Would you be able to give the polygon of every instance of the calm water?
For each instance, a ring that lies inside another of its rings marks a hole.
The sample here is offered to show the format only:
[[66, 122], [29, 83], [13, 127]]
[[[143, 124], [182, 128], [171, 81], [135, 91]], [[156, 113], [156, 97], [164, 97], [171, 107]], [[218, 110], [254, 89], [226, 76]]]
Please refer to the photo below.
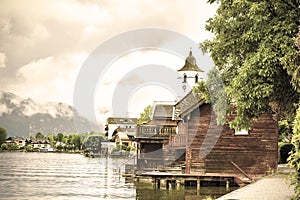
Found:
[[[124, 159], [113, 159], [97, 158], [91, 159], [79, 154], [36, 153], [21, 153], [0, 153], [0, 199], [85, 199], [139, 199], [143, 200], [170, 199], [201, 199], [195, 188], [191, 189], [171, 190], [155, 190], [151, 185], [137, 184], [126, 181], [124, 177], [120, 176], [117, 169], [121, 167], [121, 173], [124, 172]], [[224, 188], [203, 188], [201, 188], [201, 197], [210, 195], [213, 193], [219, 195], [225, 193]]]

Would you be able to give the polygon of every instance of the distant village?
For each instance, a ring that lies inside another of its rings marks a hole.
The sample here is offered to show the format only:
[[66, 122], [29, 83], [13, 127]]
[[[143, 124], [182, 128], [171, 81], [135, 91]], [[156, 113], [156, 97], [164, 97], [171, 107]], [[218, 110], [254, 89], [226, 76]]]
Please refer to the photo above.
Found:
[[[221, 126], [217, 124], [217, 115], [213, 112], [211, 104], [206, 102], [202, 94], [192, 91], [186, 91], [186, 95], [175, 102], [153, 102], [150, 121], [141, 124], [137, 123], [138, 118], [131, 118], [109, 117], [106, 122], [105, 134], [65, 135], [45, 137], [40, 135], [30, 138], [9, 137], [6, 141], [6, 150], [13, 149], [28, 151], [51, 152], [81, 152], [88, 157], [133, 157], [136, 161], [134, 166], [127, 173], [132, 173], [153, 178], [154, 182], [165, 178], [167, 182], [173, 184], [180, 179], [175, 178], [189, 175], [189, 180], [198, 180], [210, 177], [217, 178], [231, 184], [238, 184], [258, 178], [277, 171], [278, 161], [278, 126], [272, 115], [262, 115], [259, 119], [251, 121], [249, 130], [235, 130], [229, 127], [229, 123], [234, 117], [234, 107], [232, 116], [227, 116], [225, 124]], [[182, 88], [185, 89], [187, 85], [195, 86], [199, 81], [202, 70], [197, 66], [195, 58], [190, 51], [183, 67], [177, 71], [182, 75]], [[153, 171], [166, 173], [165, 175], [151, 174]]]

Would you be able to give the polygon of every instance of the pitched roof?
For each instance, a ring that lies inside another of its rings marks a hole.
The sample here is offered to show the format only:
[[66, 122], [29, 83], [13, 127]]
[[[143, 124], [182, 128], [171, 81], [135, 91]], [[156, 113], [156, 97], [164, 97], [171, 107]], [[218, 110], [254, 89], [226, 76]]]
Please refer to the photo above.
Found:
[[152, 111], [152, 119], [161, 119], [172, 118], [173, 111], [173, 107], [175, 103], [176, 102], [154, 102], [153, 108]]
[[137, 124], [137, 118], [120, 118], [110, 117], [108, 118], [107, 119], [107, 123], [110, 124]]
[[190, 91], [190, 92], [175, 104], [174, 108], [173, 119], [176, 120], [180, 120], [182, 116], [183, 116], [191, 112], [196, 108], [201, 105], [205, 103], [205, 99], [203, 98], [201, 93], [195, 93], [192, 91]]

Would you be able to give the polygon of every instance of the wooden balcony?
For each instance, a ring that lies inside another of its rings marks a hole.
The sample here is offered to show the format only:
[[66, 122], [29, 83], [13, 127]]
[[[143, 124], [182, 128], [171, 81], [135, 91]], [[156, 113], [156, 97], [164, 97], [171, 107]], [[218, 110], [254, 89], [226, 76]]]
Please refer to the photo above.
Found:
[[141, 125], [137, 126], [137, 138], [148, 137], [168, 137], [172, 134], [176, 134], [176, 126], [170, 126], [152, 125]]

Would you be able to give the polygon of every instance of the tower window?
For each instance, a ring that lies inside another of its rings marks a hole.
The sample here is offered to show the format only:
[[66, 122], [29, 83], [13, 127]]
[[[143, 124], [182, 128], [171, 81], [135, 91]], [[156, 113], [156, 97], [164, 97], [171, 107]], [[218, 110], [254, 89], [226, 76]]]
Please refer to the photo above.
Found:
[[195, 83], [198, 83], [198, 74], [196, 74], [195, 77]]
[[187, 75], [185, 73], [183, 76], [183, 83], [186, 83], [187, 81]]

